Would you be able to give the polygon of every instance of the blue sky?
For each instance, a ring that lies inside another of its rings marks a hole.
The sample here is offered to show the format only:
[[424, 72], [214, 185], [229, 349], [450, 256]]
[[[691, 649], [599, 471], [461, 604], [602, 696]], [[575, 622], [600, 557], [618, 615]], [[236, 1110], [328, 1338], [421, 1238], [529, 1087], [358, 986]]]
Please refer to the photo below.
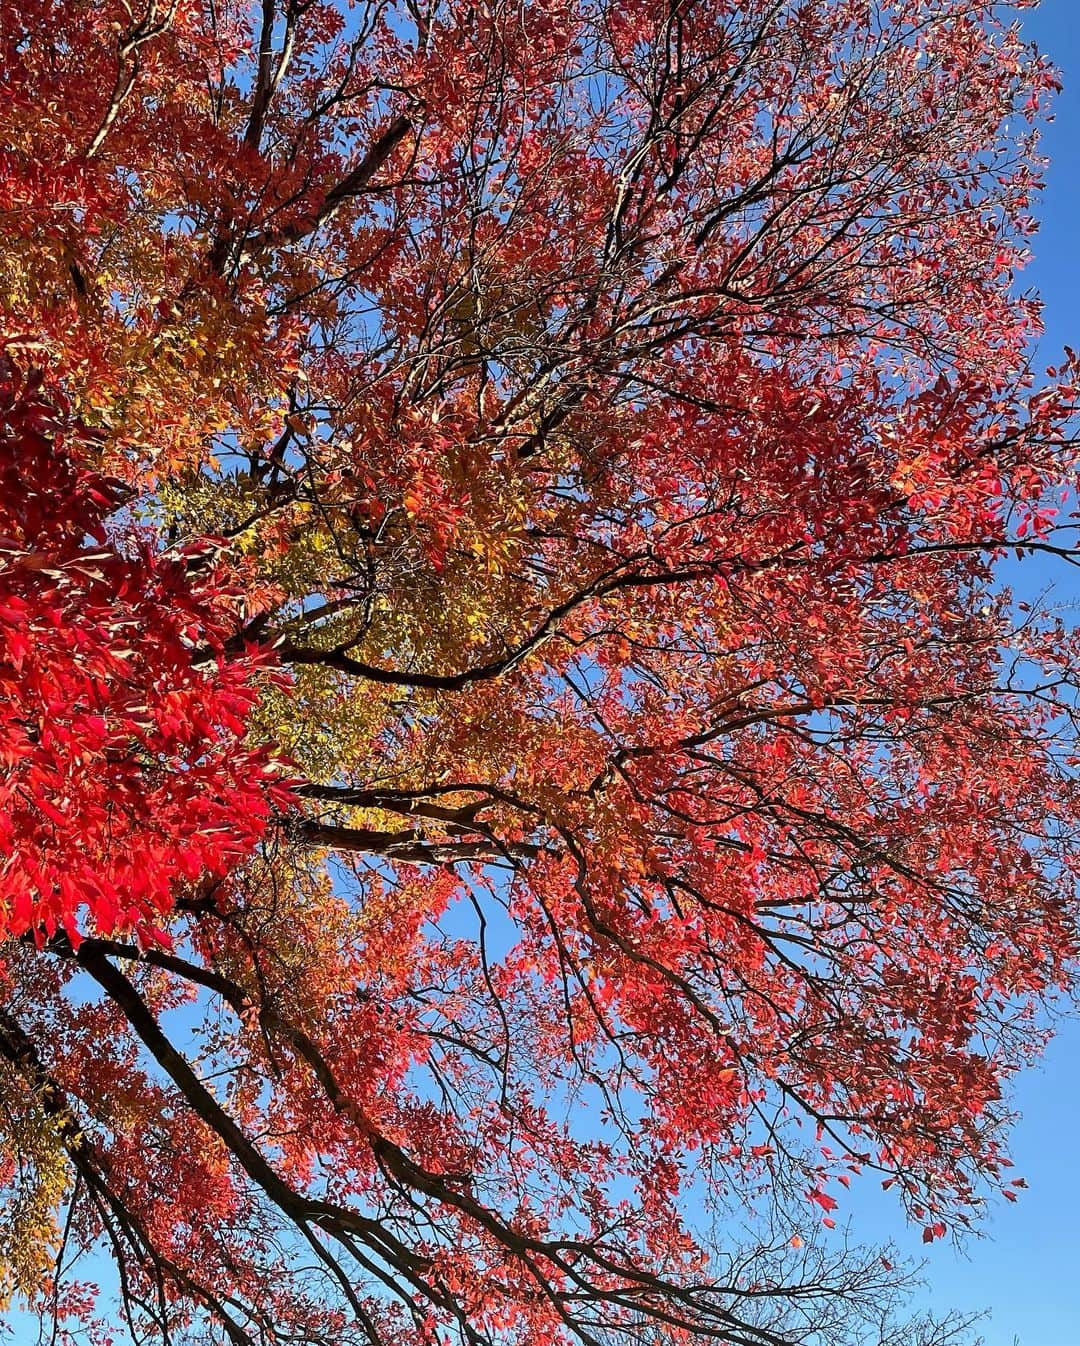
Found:
[[[927, 1297], [936, 1309], [989, 1310], [982, 1332], [988, 1346], [1080, 1346], [1080, 1124], [1080, 1021], [1064, 1021], [1041, 1067], [1019, 1079], [1014, 1102], [1021, 1115], [1011, 1145], [1017, 1173], [1031, 1184], [1014, 1207], [1001, 1202], [992, 1210], [981, 1238], [969, 1242], [961, 1254], [946, 1244], [923, 1249], [918, 1230], [905, 1229], [890, 1202], [869, 1192], [854, 1193], [850, 1211], [852, 1230], [860, 1239], [891, 1237], [914, 1258], [926, 1257]], [[1042, 292], [1046, 332], [1039, 351], [1039, 365], [1055, 364], [1064, 344], [1080, 346], [1080, 0], [1044, 0], [1038, 12], [1022, 14], [1024, 30], [1063, 72], [1065, 88], [1055, 106], [1055, 120], [1045, 131], [1041, 149], [1050, 158], [1040, 215], [1043, 226], [1033, 243], [1035, 258], [1022, 281]], [[1076, 584], [1033, 563], [1028, 564], [1025, 587], [1036, 589], [1053, 579], [1057, 598], [1080, 600]]]

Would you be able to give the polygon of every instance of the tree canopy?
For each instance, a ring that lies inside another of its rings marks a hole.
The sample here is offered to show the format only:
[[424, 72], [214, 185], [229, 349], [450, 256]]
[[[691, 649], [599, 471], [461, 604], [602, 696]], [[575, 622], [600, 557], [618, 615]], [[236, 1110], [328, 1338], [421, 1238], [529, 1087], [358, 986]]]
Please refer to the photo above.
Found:
[[476, 1346], [711, 1342], [731, 1346], [944, 1340], [951, 1325], [891, 1326], [899, 1284], [888, 1257], [847, 1250], [829, 1233], [855, 1180], [889, 1187], [929, 1241], [967, 1228], [994, 1191], [1015, 1198], [1004, 1134], [1008, 1079], [1043, 1046], [1046, 1008], [1077, 976], [1076, 638], [1052, 609], [1012, 602], [995, 569], [1012, 553], [1075, 563], [1075, 357], [1043, 379], [1029, 365], [1040, 305], [1019, 289], [1041, 169], [1035, 137], [1056, 73], [985, 0], [134, 0], [0, 0], [0, 1086], [0, 1257], [4, 1289], [53, 1323], [53, 1339], [274, 1346]]

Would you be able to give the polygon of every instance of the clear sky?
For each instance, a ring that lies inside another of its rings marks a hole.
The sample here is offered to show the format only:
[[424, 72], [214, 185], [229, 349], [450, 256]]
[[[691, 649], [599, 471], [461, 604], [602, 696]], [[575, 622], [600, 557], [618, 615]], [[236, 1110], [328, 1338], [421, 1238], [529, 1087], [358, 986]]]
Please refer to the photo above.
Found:
[[[868, 1240], [878, 1235], [889, 1237], [916, 1259], [926, 1255], [927, 1294], [936, 1309], [988, 1309], [990, 1314], [981, 1331], [988, 1346], [1080, 1346], [1080, 1021], [1063, 1022], [1041, 1068], [1020, 1078], [1015, 1091], [1015, 1105], [1022, 1115], [1013, 1137], [1014, 1170], [1031, 1184], [1014, 1206], [999, 1201], [985, 1227], [985, 1236], [969, 1243], [960, 1255], [948, 1244], [922, 1248], [918, 1230], [904, 1230], [893, 1204], [868, 1192], [854, 1194], [850, 1209], [852, 1233]], [[1055, 120], [1045, 131], [1041, 147], [1050, 160], [1040, 215], [1043, 226], [1033, 242], [1035, 259], [1022, 280], [1040, 291], [1045, 303], [1045, 334], [1039, 350], [1040, 365], [1055, 364], [1064, 343], [1080, 349], [1080, 0], [1043, 0], [1038, 11], [1022, 13], [1023, 29], [1063, 72], [1065, 88], [1055, 105]], [[1057, 599], [1080, 601], [1080, 585], [1033, 562], [1025, 564], [1025, 587], [1039, 588], [1053, 579]]]

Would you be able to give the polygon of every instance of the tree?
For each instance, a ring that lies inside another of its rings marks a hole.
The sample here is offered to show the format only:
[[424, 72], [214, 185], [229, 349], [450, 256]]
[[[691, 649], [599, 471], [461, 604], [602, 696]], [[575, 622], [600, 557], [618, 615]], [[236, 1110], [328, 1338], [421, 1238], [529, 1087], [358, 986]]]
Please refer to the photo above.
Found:
[[[85, 1251], [103, 1247], [115, 1263], [122, 1314], [135, 1340], [284, 1343], [710, 1340], [743, 1345], [893, 1339], [881, 1321], [897, 1283], [880, 1256], [847, 1257], [822, 1236], [853, 1174], [891, 1186], [930, 1240], [966, 1227], [991, 1189], [1014, 1197], [1002, 1135], [1008, 1077], [1042, 1045], [1040, 1012], [1076, 969], [1075, 640], [1058, 619], [1013, 605], [993, 576], [1007, 552], [1077, 561], [1067, 512], [1075, 478], [1073, 357], [1039, 390], [1027, 361], [1039, 305], [1015, 290], [1038, 179], [1034, 127], [1055, 74], [982, 0], [682, 0], [389, 3], [1, 0], [3, 360], [0, 406], [3, 821], [3, 1245], [9, 1283], [67, 1332], [96, 1331]], [[754, 1209], [762, 1221], [747, 1243], [706, 1236], [711, 1215]]]

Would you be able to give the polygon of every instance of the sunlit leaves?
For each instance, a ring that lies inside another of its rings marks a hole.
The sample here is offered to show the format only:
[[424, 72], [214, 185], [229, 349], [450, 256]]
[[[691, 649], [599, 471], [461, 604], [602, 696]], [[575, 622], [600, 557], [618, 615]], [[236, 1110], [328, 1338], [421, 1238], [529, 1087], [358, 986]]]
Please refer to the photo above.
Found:
[[[932, 1239], [965, 1226], [994, 1187], [1012, 1196], [1002, 1132], [1009, 1078], [1042, 1044], [1037, 1015], [1075, 970], [1075, 638], [995, 590], [993, 564], [1011, 549], [1076, 559], [1065, 514], [1075, 479], [1073, 359], [1035, 393], [1025, 353], [1038, 310], [1014, 293], [1039, 168], [1028, 129], [1056, 78], [986, 6], [957, 0], [481, 5], [204, 4], [38, 3], [4, 5], [0, 234], [8, 353], [0, 508], [6, 957], [12, 1010], [0, 1051], [27, 1090], [26, 1118], [52, 1100], [11, 1227], [34, 1285], [55, 1232], [40, 1213], [69, 1199], [75, 1250], [106, 1244], [122, 1268], [132, 1329], [155, 1338], [445, 1345], [783, 1336], [856, 1339], [858, 1312], [882, 1318], [893, 1268], [875, 1257], [850, 1273], [820, 1249], [858, 1175], [887, 1184]], [[699, 1219], [754, 1208], [768, 1230], [745, 1251], [711, 1258]], [[286, 794], [275, 756], [303, 778]], [[57, 1154], [80, 1181], [57, 1183]]]

